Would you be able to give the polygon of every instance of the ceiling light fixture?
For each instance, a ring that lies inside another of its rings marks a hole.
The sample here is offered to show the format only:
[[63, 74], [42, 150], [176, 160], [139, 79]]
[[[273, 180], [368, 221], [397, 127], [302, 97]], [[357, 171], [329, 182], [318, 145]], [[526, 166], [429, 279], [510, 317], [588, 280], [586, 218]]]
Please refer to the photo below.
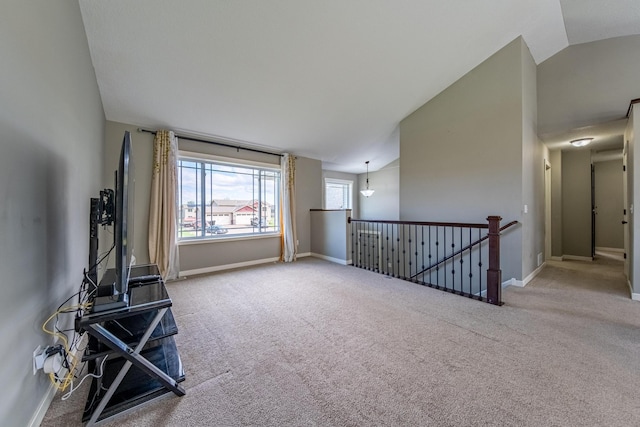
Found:
[[360, 191], [362, 195], [366, 197], [370, 197], [374, 192], [374, 190], [369, 188], [369, 182], [368, 171], [369, 161], [366, 161], [367, 172], [366, 185], [366, 189]]
[[573, 140], [570, 142], [574, 147], [582, 147], [587, 145], [594, 139], [592, 138], [583, 138], [579, 139]]

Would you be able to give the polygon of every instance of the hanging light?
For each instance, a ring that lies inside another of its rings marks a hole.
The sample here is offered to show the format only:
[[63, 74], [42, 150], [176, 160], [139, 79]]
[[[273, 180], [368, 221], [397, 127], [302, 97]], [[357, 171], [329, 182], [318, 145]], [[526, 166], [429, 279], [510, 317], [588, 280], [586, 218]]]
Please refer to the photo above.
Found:
[[369, 161], [366, 161], [367, 172], [366, 185], [366, 189], [360, 191], [362, 195], [366, 197], [370, 197], [374, 192], [375, 190], [369, 188], [369, 184], [368, 169]]
[[583, 138], [579, 139], [573, 140], [570, 142], [572, 146], [578, 147], [582, 147], [587, 145], [595, 138]]

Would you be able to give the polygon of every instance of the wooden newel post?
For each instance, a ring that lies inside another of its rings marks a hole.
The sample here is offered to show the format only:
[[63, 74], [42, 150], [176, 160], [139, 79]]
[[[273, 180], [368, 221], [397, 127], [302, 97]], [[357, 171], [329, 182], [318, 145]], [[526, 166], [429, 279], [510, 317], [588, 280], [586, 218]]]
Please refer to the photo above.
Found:
[[493, 304], [498, 305], [502, 305], [501, 294], [502, 285], [500, 263], [500, 222], [502, 218], [499, 216], [490, 216], [487, 218], [488, 224], [489, 256], [489, 266], [487, 272], [487, 302]]

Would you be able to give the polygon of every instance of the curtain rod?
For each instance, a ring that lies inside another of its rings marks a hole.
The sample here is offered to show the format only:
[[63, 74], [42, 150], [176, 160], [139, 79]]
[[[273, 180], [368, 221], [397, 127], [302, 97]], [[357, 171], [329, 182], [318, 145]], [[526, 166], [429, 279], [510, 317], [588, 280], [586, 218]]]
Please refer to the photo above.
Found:
[[[234, 145], [229, 144], [215, 141], [201, 139], [179, 135], [174, 133], [175, 136], [181, 139], [198, 142], [222, 146], [229, 148], [234, 148], [239, 151], [239, 150], [243, 150], [255, 152], [274, 156], [283, 157], [283, 154], [275, 153], [252, 148]], [[141, 128], [138, 128], [137, 131], [140, 132], [149, 133], [154, 135], [158, 132]]]

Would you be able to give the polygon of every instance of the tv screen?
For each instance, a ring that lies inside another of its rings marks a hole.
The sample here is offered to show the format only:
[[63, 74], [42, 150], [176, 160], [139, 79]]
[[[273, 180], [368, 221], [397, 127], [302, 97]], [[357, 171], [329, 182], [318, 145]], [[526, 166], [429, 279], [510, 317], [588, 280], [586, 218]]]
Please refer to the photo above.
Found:
[[123, 138], [116, 180], [115, 223], [114, 237], [115, 241], [116, 256], [115, 263], [115, 282], [114, 284], [115, 294], [126, 294], [128, 289], [129, 274], [133, 258], [133, 229], [134, 221], [133, 214], [134, 178], [134, 172], [131, 151], [131, 139], [130, 132], [126, 131]]
[[97, 235], [91, 231], [98, 223], [107, 224], [114, 223], [114, 245], [116, 253], [115, 268], [107, 270], [98, 287], [91, 310], [94, 312], [98, 312], [126, 307], [129, 305], [128, 288], [130, 271], [135, 259], [133, 255], [133, 240], [134, 208], [133, 203], [135, 182], [131, 152], [131, 135], [126, 131], [122, 143], [118, 168], [115, 173], [115, 201], [110, 210], [106, 206], [105, 210], [113, 213], [113, 223], [108, 219], [101, 221], [101, 209], [94, 206], [99, 203], [92, 201], [92, 222], [90, 222], [90, 265], [94, 265], [97, 255]]

